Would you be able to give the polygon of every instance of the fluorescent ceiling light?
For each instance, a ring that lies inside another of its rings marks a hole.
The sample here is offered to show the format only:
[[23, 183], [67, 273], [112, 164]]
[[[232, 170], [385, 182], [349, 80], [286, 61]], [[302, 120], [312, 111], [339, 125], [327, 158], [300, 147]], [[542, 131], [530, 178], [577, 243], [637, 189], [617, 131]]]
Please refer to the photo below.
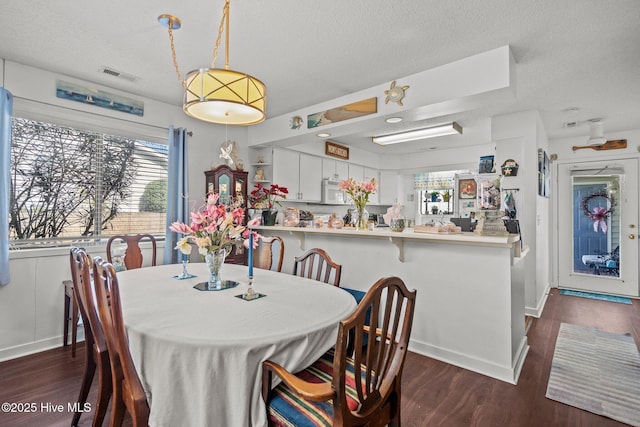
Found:
[[430, 138], [440, 136], [455, 134], [462, 134], [462, 127], [455, 122], [427, 128], [419, 129], [393, 134], [372, 137], [372, 141], [380, 145], [385, 145]]

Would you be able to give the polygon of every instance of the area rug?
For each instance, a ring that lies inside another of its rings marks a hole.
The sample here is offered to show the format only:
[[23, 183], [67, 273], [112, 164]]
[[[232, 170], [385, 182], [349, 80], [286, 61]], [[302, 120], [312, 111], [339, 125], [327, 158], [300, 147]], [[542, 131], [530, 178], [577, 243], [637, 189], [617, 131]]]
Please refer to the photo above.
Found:
[[565, 289], [561, 289], [560, 294], [565, 295], [581, 297], [586, 298], [620, 303], [627, 304], [631, 304], [631, 300], [630, 298], [618, 296], [601, 294], [582, 291], [571, 290]]
[[591, 328], [562, 323], [558, 334], [546, 396], [551, 399], [635, 426], [640, 426], [640, 354], [632, 336], [610, 333]]

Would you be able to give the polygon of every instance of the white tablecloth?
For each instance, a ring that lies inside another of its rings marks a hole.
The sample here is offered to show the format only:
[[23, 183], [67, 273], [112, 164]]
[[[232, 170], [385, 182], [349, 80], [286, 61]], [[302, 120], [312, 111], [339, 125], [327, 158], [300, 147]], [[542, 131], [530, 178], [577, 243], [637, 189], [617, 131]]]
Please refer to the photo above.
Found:
[[293, 372], [308, 366], [335, 343], [339, 321], [348, 316], [355, 308], [355, 301], [350, 294], [333, 286], [285, 274], [255, 269], [254, 288], [268, 297], [247, 302], [234, 296], [246, 291], [247, 281], [247, 266], [223, 265], [222, 278], [241, 282], [238, 287], [221, 291], [198, 291], [192, 286], [207, 279], [206, 264], [191, 264], [188, 270], [199, 277], [179, 281], [170, 276], [181, 273], [181, 265], [169, 265], [139, 269], [118, 273], [124, 315], [132, 357], [147, 393], [151, 409], [150, 426], [237, 427], [266, 426], [266, 412], [261, 396], [261, 362], [267, 359], [274, 360]]

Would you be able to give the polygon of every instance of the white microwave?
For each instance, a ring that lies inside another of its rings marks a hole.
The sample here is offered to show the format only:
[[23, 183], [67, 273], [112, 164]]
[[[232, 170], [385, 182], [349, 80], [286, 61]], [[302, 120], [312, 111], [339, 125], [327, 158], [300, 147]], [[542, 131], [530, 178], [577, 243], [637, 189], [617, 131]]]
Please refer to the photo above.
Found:
[[322, 203], [327, 204], [346, 204], [346, 196], [344, 191], [339, 188], [339, 181], [326, 178], [322, 180]]

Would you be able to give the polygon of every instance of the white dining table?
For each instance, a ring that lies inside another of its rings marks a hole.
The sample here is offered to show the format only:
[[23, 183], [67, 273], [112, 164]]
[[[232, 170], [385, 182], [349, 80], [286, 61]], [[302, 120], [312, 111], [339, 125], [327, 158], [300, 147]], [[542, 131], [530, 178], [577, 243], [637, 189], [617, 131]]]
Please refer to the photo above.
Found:
[[188, 271], [198, 277], [182, 280], [171, 277], [181, 273], [181, 265], [168, 265], [118, 272], [123, 312], [131, 354], [149, 401], [151, 426], [236, 427], [267, 426], [266, 410], [261, 395], [261, 362], [270, 358], [294, 373], [308, 366], [335, 344], [339, 322], [352, 313], [356, 305], [354, 298], [347, 292], [331, 285], [287, 274], [254, 268], [254, 289], [267, 297], [249, 301], [235, 297], [247, 290], [248, 270], [246, 266], [224, 264], [221, 274], [222, 278], [239, 282], [237, 287], [220, 291], [200, 291], [193, 288], [197, 283], [207, 281], [208, 275], [206, 264], [191, 264]]

